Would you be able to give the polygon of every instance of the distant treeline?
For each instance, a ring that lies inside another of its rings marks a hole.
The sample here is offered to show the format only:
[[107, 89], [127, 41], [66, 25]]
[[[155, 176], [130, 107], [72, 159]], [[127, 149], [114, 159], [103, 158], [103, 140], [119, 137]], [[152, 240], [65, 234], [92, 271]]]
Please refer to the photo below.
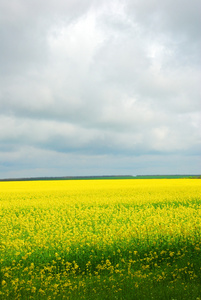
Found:
[[0, 179], [0, 181], [28, 181], [45, 180], [80, 180], [97, 179], [130, 179], [135, 178], [134, 176], [130, 175], [105, 175], [101, 176], [72, 176], [54, 177], [39, 177], [21, 178], [16, 178]]
[[40, 177], [20, 178], [16, 178], [0, 179], [1, 183], [3, 181], [28, 181], [47, 180], [89, 180], [112, 179], [171, 179], [184, 178], [201, 179], [201, 175], [135, 175], [137, 176], [129, 175], [104, 175], [100, 176], [73, 176], [53, 177]]

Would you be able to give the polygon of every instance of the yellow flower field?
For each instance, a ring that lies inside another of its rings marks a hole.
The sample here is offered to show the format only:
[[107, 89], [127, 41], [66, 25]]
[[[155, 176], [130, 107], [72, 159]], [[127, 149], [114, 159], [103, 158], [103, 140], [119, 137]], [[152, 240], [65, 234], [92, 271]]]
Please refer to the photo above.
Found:
[[201, 252], [201, 229], [201, 181], [197, 179], [143, 179], [139, 180], [129, 179], [115, 180], [74, 180], [52, 181], [0, 182], [0, 290], [0, 299], [132, 299], [172, 299], [176, 296], [180, 299], [201, 299]]

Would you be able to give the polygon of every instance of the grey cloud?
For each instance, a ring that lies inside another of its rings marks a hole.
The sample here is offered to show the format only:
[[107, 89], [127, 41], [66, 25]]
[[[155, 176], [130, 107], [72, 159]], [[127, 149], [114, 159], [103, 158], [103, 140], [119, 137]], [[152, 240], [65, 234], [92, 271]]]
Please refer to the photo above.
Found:
[[201, 39], [200, 31], [201, 23], [200, 13], [201, 9], [201, 4], [199, 0], [194, 0], [190, 2], [184, 2], [180, 0], [173, 1], [171, 0], [160, 1], [154, 0], [150, 0], [145, 2], [136, 0], [137, 1], [128, 1], [127, 12], [132, 20], [138, 23], [142, 26], [144, 34], [150, 38], [150, 42], [158, 39], [166, 43], [166, 44], [169, 49], [173, 48], [175, 53], [174, 58], [175, 56], [174, 64], [187, 65], [190, 63], [195, 65], [195, 66], [201, 63], [200, 57]]
[[[198, 169], [197, 164], [200, 147], [200, 90], [199, 86], [200, 70], [198, 63], [200, 59], [198, 48], [200, 41], [198, 26], [199, 3], [195, 0], [184, 5], [177, 1], [124, 1], [100, 1], [32, 1], [28, 2], [22, 1], [12, 2], [0, 2], [0, 35], [2, 42], [0, 46], [1, 56], [0, 85], [0, 161], [3, 167], [2, 174], [20, 175], [20, 161], [23, 166], [23, 174], [45, 174], [49, 171], [57, 174], [61, 170], [75, 175], [94, 173], [120, 173], [130, 169], [129, 162], [141, 172], [153, 173], [165, 170], [171, 171], [168, 165], [174, 166], [173, 162], [181, 155], [179, 162], [184, 164], [189, 171]], [[62, 158], [67, 161], [62, 168]], [[194, 168], [190, 166], [190, 161], [194, 163]], [[81, 170], [80, 174], [78, 169], [79, 162]]]
[[139, 22], [146, 25], [149, 25], [149, 28], [155, 30], [164, 32], [166, 30], [175, 34], [184, 35], [188, 35], [193, 38], [200, 37], [199, 26], [200, 28], [200, 14], [201, 4], [199, 0], [194, 0], [190, 2], [184, 2], [181, 0], [172, 1], [174, 0], [166, 0], [161, 2], [157, 0], [150, 0], [145, 2], [136, 0], [137, 1], [128, 1], [128, 13], [132, 14], [137, 20]]
[[124, 118], [127, 118], [127, 116], [116, 115], [118, 122], [115, 120], [110, 120], [109, 116], [104, 120], [106, 127], [98, 126], [85, 127], [82, 125], [72, 123], [51, 121], [22, 119], [13, 119], [12, 117], [2, 118], [2, 126], [0, 135], [1, 145], [1, 150], [5, 149], [9, 144], [12, 151], [22, 146], [20, 145], [32, 146], [43, 149], [51, 149], [58, 152], [64, 152], [69, 153], [73, 152], [89, 154], [104, 154], [111, 153], [122, 154], [124, 153], [136, 155], [152, 152], [159, 153], [176, 153], [178, 152], [183, 153], [190, 148], [192, 144], [199, 147], [199, 137], [198, 133], [193, 126], [189, 127], [190, 122], [187, 117], [177, 121], [177, 116], [173, 119], [166, 115], [157, 115], [148, 118], [146, 127], [144, 122], [136, 122], [136, 120], [129, 119], [126, 128], [124, 128], [125, 124]]
[[[22, 147], [18, 153], [6, 154], [0, 155], [0, 163], [1, 167], [0, 176], [1, 178], [10, 177], [22, 177], [47, 176], [86, 175], [92, 175], [96, 174], [100, 175], [109, 174], [162, 174], [160, 170], [165, 170], [165, 174], [187, 174], [186, 170], [192, 174], [199, 174], [200, 156], [190, 156], [187, 161], [186, 156], [176, 155], [169, 157], [161, 155], [156, 158], [155, 155], [150, 154], [148, 155], [135, 156], [103, 155], [81, 155], [65, 153], [59, 153], [52, 151], [48, 151], [31, 147]], [[10, 161], [9, 165], [1, 162]], [[22, 162], [21, 156], [24, 158]]]

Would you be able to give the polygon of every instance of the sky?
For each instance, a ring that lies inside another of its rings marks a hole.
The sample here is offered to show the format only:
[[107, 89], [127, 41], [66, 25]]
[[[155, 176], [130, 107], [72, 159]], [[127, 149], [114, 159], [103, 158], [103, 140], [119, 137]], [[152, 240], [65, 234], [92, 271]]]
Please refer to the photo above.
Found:
[[46, 176], [128, 175], [159, 174], [201, 174], [201, 30], [201, 0], [120, 0], [0, 0], [0, 178], [12, 178]]

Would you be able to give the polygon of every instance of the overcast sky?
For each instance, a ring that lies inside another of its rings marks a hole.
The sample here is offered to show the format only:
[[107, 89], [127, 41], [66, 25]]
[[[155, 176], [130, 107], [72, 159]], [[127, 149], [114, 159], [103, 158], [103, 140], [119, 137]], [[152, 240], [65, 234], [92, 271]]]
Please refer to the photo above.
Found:
[[0, 0], [0, 178], [46, 176], [132, 174], [201, 174], [201, 33], [201, 0], [113, 0]]

